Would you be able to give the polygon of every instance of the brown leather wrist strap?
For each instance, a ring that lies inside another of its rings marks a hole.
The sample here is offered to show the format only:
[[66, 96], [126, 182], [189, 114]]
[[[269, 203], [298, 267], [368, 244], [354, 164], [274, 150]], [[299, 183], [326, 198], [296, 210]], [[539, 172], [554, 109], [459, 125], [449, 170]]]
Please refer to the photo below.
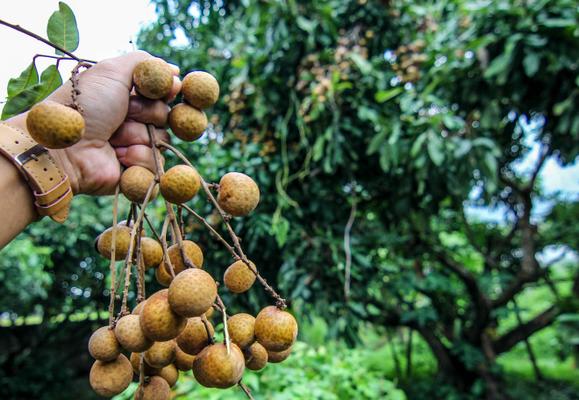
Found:
[[70, 205], [73, 195], [67, 175], [60, 170], [46, 148], [36, 143], [25, 133], [17, 128], [0, 122], [0, 153], [12, 161], [23, 175], [31, 188], [35, 199], [35, 206], [39, 216], [48, 216], [58, 223], [64, 222], [68, 216]]

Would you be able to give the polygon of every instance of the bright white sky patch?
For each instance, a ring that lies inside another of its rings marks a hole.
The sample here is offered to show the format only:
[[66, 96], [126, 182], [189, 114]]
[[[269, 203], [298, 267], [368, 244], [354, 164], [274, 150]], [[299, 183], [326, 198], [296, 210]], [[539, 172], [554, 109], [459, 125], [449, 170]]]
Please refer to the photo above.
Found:
[[[99, 61], [134, 50], [132, 42], [142, 26], [156, 19], [155, 8], [146, 0], [117, 1], [109, 0], [88, 1], [74, 0], [65, 0], [75, 14], [80, 34], [80, 46], [74, 53], [80, 57]], [[0, 26], [0, 43], [3, 48], [0, 71], [0, 110], [6, 97], [6, 87], [9, 79], [18, 76], [30, 63], [35, 54], [55, 55], [54, 50], [38, 41], [4, 26]], [[46, 38], [46, 25], [51, 14], [58, 9], [58, 0], [33, 1], [29, 0], [20, 0], [16, 1], [3, 1], [0, 11], [0, 18], [13, 24], [17, 24], [41, 36]], [[74, 66], [74, 62], [65, 62], [60, 69], [64, 81], [68, 78], [69, 72]], [[50, 62], [40, 59], [37, 65], [40, 73]]]

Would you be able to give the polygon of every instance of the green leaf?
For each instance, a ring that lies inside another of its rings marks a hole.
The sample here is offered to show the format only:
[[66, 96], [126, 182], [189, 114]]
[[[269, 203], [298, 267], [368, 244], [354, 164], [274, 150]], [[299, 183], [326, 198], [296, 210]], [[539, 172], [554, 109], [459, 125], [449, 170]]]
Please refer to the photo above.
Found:
[[31, 63], [20, 75], [18, 78], [14, 78], [9, 80], [7, 88], [8, 97], [9, 99], [14, 96], [26, 89], [38, 83], [39, 78], [37, 69], [34, 63]]
[[375, 153], [381, 147], [384, 142], [386, 138], [386, 131], [383, 130], [372, 138], [368, 146], [367, 152], [367, 156]]
[[569, 96], [568, 98], [554, 105], [553, 110], [554, 115], [556, 116], [560, 116], [568, 109], [573, 106], [573, 96]]
[[540, 58], [538, 54], [534, 52], [530, 53], [528, 53], [525, 57], [523, 61], [523, 65], [525, 72], [525, 74], [529, 77], [533, 77], [537, 72], [539, 68], [540, 64]]
[[375, 95], [375, 100], [379, 103], [383, 103], [395, 97], [404, 91], [405, 90], [401, 87], [397, 87], [389, 90], [382, 91], [378, 91]]
[[318, 23], [314, 20], [309, 20], [301, 16], [298, 16], [296, 20], [298, 27], [307, 32], [312, 33], [315, 28], [317, 24]]
[[62, 79], [60, 74], [58, 70], [55, 65], [51, 65], [42, 72], [41, 77], [40, 87], [38, 95], [36, 102], [43, 100], [45, 98], [55, 90], [62, 85]]
[[426, 134], [424, 133], [419, 136], [418, 137], [413, 144], [411, 149], [410, 154], [412, 157], [416, 157], [421, 150], [423, 145], [426, 140]]
[[460, 141], [458, 146], [454, 152], [454, 156], [457, 158], [461, 158], [468, 154], [472, 148], [472, 142], [469, 140], [465, 139]]
[[1, 118], [4, 120], [11, 117], [19, 114], [26, 111], [35, 104], [40, 93], [42, 89], [42, 84], [38, 84], [27, 88], [16, 95], [10, 98], [5, 104], [3, 109]]
[[359, 54], [355, 53], [350, 53], [350, 55], [349, 55], [352, 60], [363, 74], [367, 74], [371, 72], [372, 68], [371, 64], [365, 59], [360, 56]]
[[442, 118], [444, 125], [450, 130], [454, 131], [459, 130], [464, 127], [464, 122], [462, 118], [448, 114], [444, 114]]
[[[59, 2], [59, 11], [54, 12], [49, 19], [47, 29], [47, 34], [50, 41], [55, 44], [70, 52], [76, 50], [79, 44], [79, 34], [74, 14], [69, 6], [63, 2]], [[59, 51], [56, 51], [57, 54], [63, 54]]]
[[429, 156], [433, 162], [436, 166], [440, 166], [444, 161], [444, 146], [442, 141], [438, 135], [434, 134], [430, 134], [428, 138], [427, 148]]

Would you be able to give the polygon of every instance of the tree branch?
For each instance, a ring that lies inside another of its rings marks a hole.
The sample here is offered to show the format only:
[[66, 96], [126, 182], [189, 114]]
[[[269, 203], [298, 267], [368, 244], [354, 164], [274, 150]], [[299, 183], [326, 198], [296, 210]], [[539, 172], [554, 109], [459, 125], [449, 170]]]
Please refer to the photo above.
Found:
[[508, 351], [514, 347], [518, 343], [528, 338], [536, 332], [552, 324], [560, 312], [559, 308], [555, 306], [551, 306], [531, 320], [518, 326], [495, 341], [493, 343], [494, 350], [497, 355]]

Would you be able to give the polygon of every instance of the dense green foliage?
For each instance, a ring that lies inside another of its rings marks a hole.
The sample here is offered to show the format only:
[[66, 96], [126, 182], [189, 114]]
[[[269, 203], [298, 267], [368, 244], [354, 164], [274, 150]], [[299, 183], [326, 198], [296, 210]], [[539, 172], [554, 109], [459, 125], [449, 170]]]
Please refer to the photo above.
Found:
[[[321, 333], [303, 332], [294, 358], [247, 378], [257, 398], [400, 398], [400, 394], [387, 378], [397, 378], [409, 395], [416, 398], [521, 397], [524, 390], [538, 390], [548, 398], [565, 398], [567, 391], [512, 383], [535, 378], [531, 363], [518, 361], [535, 354], [544, 375], [561, 378], [564, 364], [570, 381], [578, 378], [569, 366], [577, 355], [579, 275], [575, 256], [554, 260], [553, 254], [577, 252], [577, 198], [543, 192], [538, 174], [546, 159], [554, 159], [563, 164], [575, 162], [579, 148], [578, 79], [579, 39], [576, 6], [572, 0], [503, 2], [350, 0], [296, 1], [155, 1], [160, 19], [140, 32], [139, 46], [180, 66], [183, 72], [199, 68], [213, 73], [221, 84], [222, 98], [209, 114], [211, 124], [204, 138], [192, 144], [177, 143], [208, 180], [217, 181], [225, 171], [241, 170], [258, 180], [263, 200], [252, 217], [233, 221], [246, 250], [267, 279], [281, 288], [302, 326], [317, 326], [317, 315], [327, 320]], [[15, 323], [42, 321], [41, 329], [54, 329], [60, 320], [105, 310], [108, 264], [95, 256], [92, 239], [110, 223], [110, 199], [76, 199], [72, 216], [63, 228], [46, 221], [35, 225], [2, 252], [0, 310]], [[219, 277], [231, 259], [194, 220], [187, 220], [187, 235], [206, 249], [208, 270]], [[24, 358], [0, 356], [0, 392], [15, 393], [5, 382], [28, 382], [17, 371], [31, 366]], [[261, 290], [253, 290], [248, 294], [224, 297], [232, 312], [253, 312], [270, 301]], [[189, 380], [178, 391], [193, 389], [202, 398], [236, 398], [239, 393], [202, 390]], [[38, 379], [35, 398], [45, 383], [61, 384], [72, 375], [70, 370]], [[489, 223], [478, 219], [473, 206], [495, 209], [499, 220]], [[199, 197], [193, 204], [202, 214], [210, 215], [209, 204]], [[37, 347], [21, 345], [13, 353], [44, 354]], [[13, 89], [36, 70], [14, 80]], [[36, 71], [31, 87], [43, 82]], [[437, 370], [445, 380], [444, 385], [432, 376]], [[329, 336], [343, 343], [323, 344]], [[378, 337], [370, 344], [368, 331]], [[408, 355], [413, 361], [406, 375]]]

